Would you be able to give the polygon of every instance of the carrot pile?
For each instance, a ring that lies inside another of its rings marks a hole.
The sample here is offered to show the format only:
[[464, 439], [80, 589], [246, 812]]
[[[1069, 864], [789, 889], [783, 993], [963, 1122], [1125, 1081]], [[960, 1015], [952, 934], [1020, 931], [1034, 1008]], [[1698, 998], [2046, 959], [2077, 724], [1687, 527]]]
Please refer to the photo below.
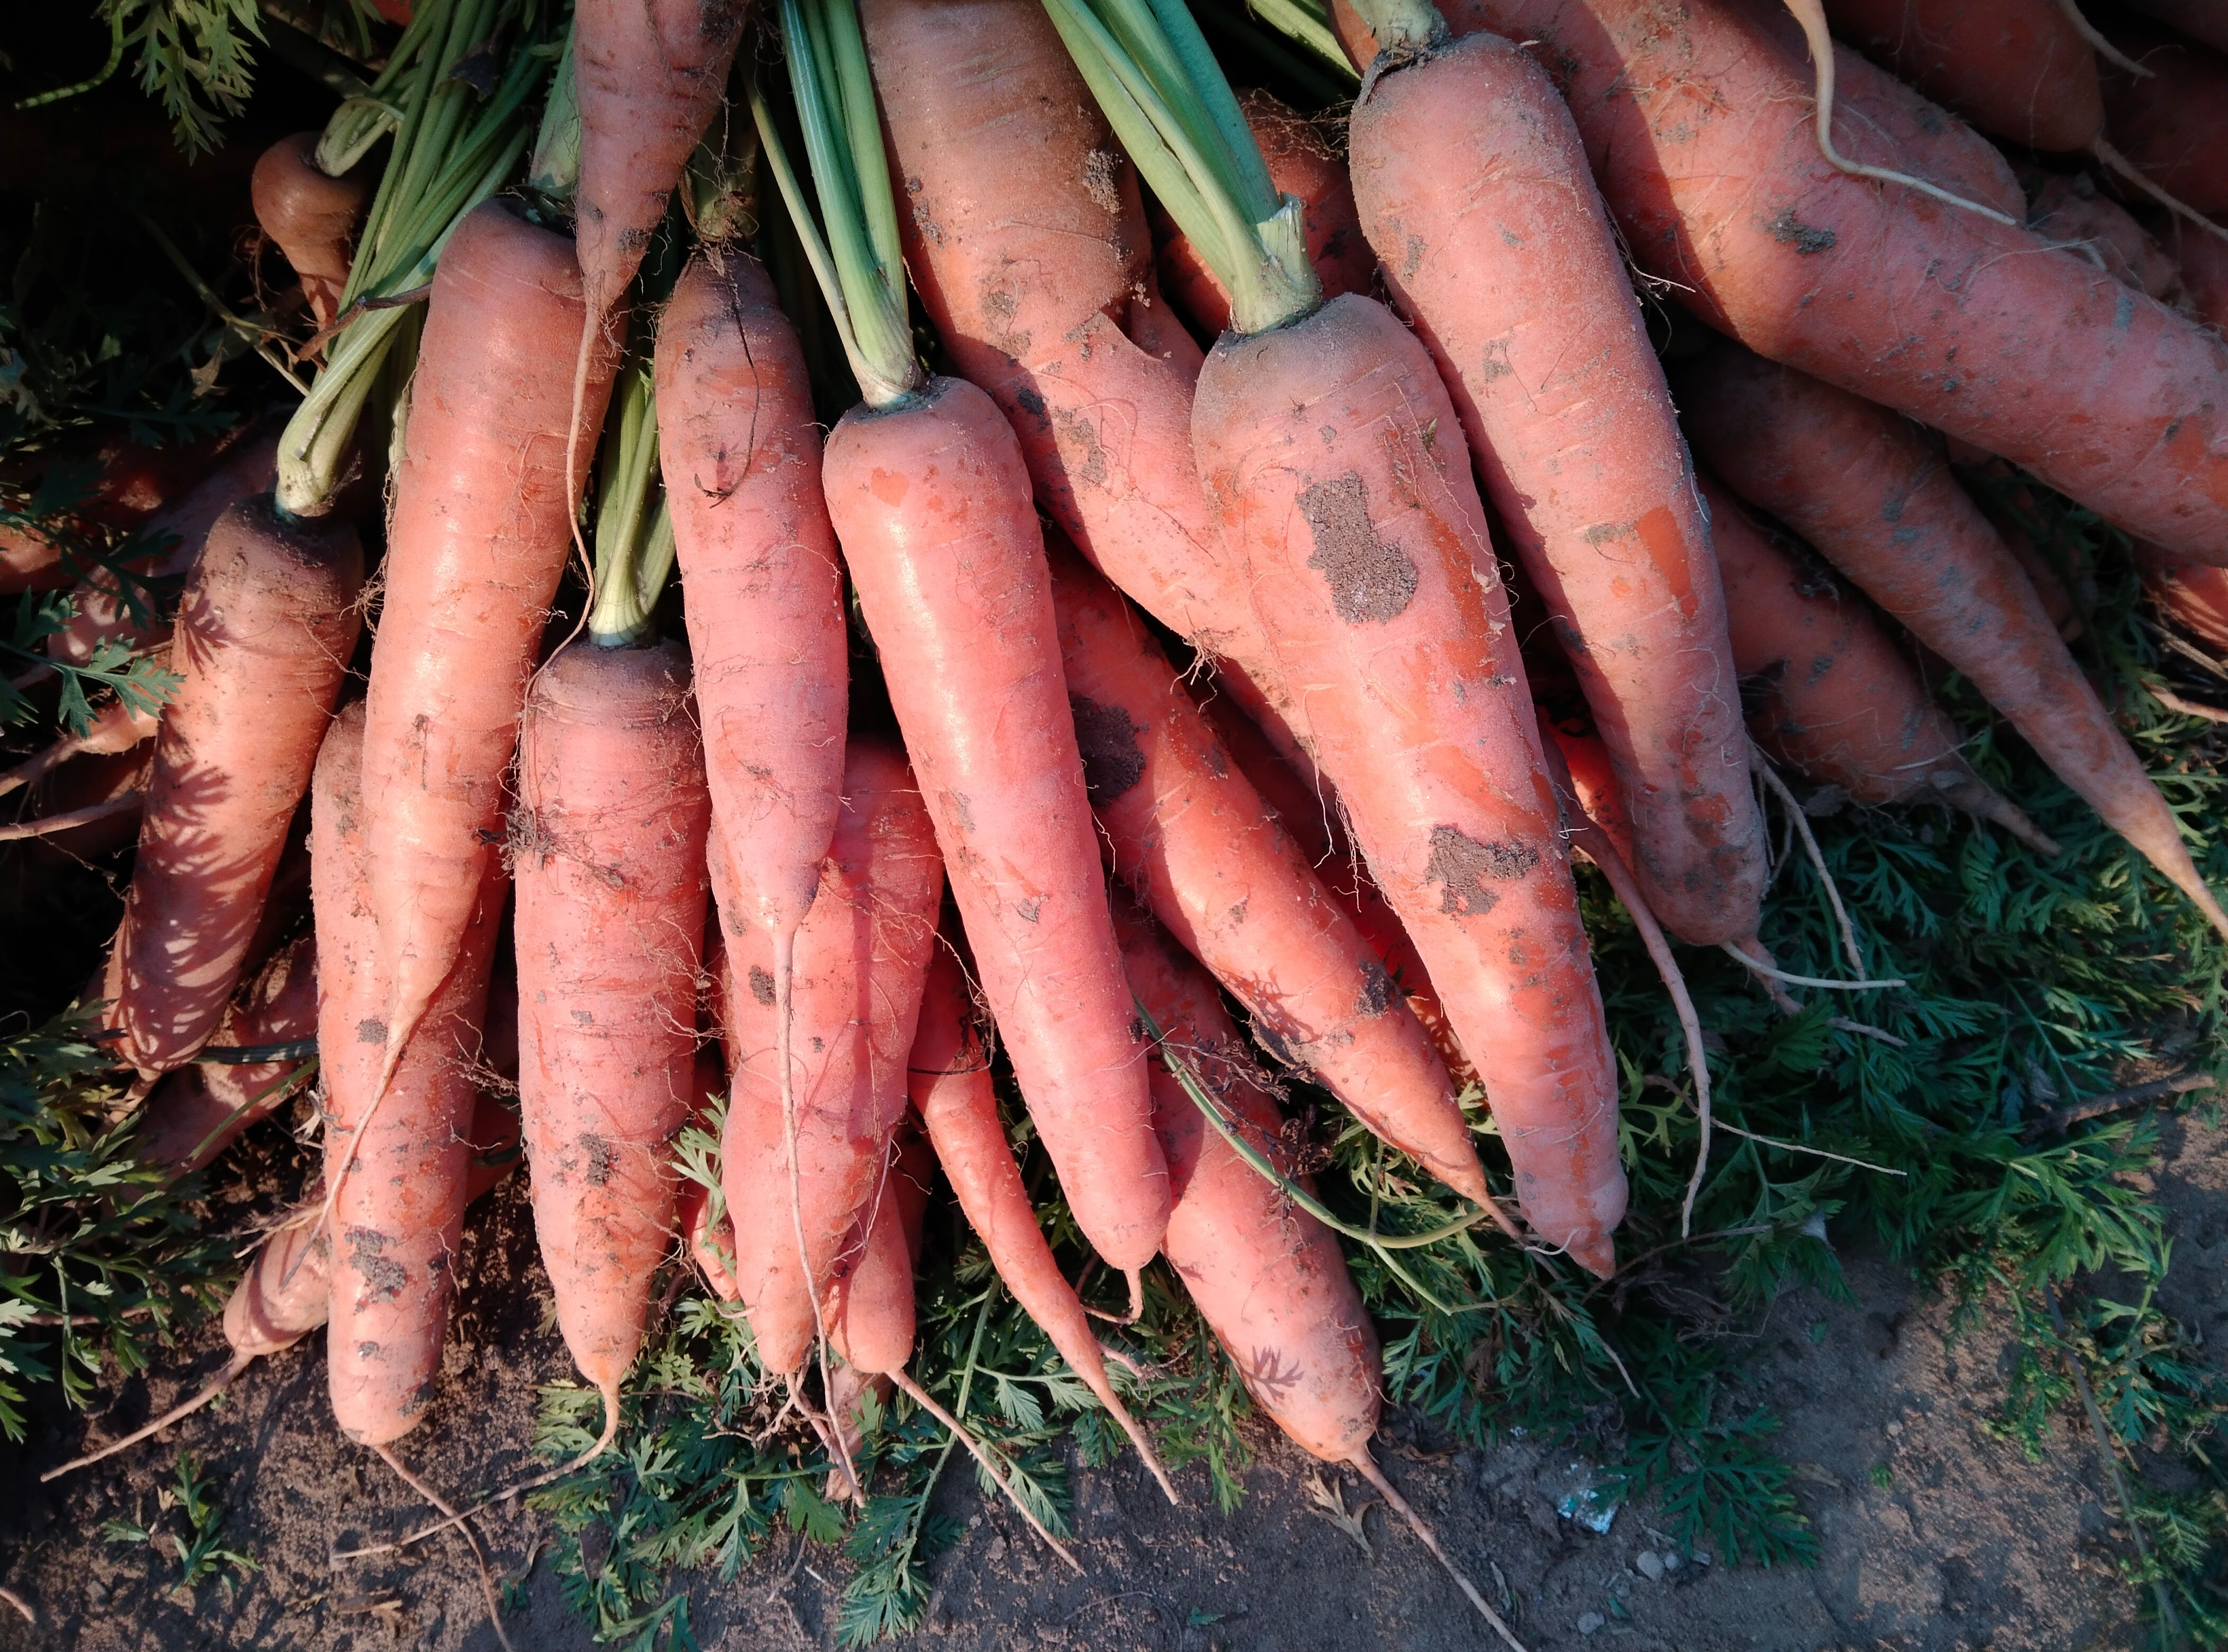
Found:
[[[1139, 1394], [1092, 1322], [1136, 1317], [1159, 1258], [1271, 1418], [1308, 1452], [1360, 1471], [1440, 1553], [1370, 1455], [1384, 1376], [1332, 1196], [1314, 1189], [1278, 1104], [1282, 1078], [1317, 1088], [1481, 1242], [1613, 1278], [1627, 1189], [1615, 1061], [1572, 865], [1596, 864], [1643, 932], [1705, 1063], [1673, 944], [1735, 951], [1789, 1007], [1758, 935], [1775, 765], [1871, 809], [1946, 804], [2047, 859], [2058, 847], [1975, 771], [1927, 681], [1946, 666], [2216, 927], [2228, 921], [2169, 808], [2075, 658], [2080, 570], [2052, 568], [1967, 474], [2023, 467], [2130, 537], [2161, 614], [2217, 649], [2228, 630], [2228, 348], [2218, 333], [2227, 59], [2152, 22], [2094, 29], [2049, 0], [1777, 7], [1762, 0], [1340, 0], [1330, 18], [1364, 80], [1342, 141], [1264, 93], [1237, 93], [1180, 0], [779, 0], [760, 51], [736, 0], [579, 1], [563, 47], [495, 0], [422, 7], [380, 82], [387, 125], [355, 106], [257, 164], [254, 210], [300, 280], [319, 377], [283, 435], [241, 442], [168, 506], [188, 586], [173, 631], [90, 583], [57, 650], [164, 646], [178, 685], [159, 716], [125, 702], [0, 783], [12, 790], [152, 744], [128, 900], [97, 1002], [146, 1098], [143, 1151], [185, 1175], [315, 1078], [324, 1179], [253, 1270], [225, 1379], [323, 1322], [340, 1426], [383, 1451], [438, 1401], [457, 1237], [488, 1143], [520, 1137], [558, 1326], [613, 1440], [669, 1262], [739, 1306], [765, 1376], [854, 1495], [861, 1422], [899, 1393], [979, 1448], [911, 1374], [923, 1228], [947, 1190], [1001, 1277], [1174, 1499]], [[1079, 1285], [1041, 1226], [1022, 1166], [1036, 1146], [1104, 1283]], [[682, 1186], [675, 1137], [718, 1114], [717, 1172]], [[1659, 361], [1658, 292], [1707, 323]], [[496, 1069], [516, 1073], [517, 1117], [475, 1118]], [[458, 79], [466, 40], [511, 55]], [[305, 874], [313, 935], [283, 933]]]

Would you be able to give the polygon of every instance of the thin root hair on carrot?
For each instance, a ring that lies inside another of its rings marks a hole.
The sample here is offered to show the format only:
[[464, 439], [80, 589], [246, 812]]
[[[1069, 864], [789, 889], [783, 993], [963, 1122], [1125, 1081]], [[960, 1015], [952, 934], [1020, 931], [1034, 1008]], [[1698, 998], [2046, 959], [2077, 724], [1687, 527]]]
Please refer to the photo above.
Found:
[[1392, 1484], [1375, 1462], [1365, 1441], [1348, 1462], [1405, 1521], [1462, 1590], [1466, 1598], [1512, 1652], [1527, 1652], [1521, 1642], [1444, 1549], [1431, 1528]]
[[1802, 806], [1775, 769], [1758, 751], [1753, 757], [1765, 785], [1779, 799], [1802, 842], [1813, 868], [1820, 878], [1838, 925], [1845, 955], [1855, 976], [1861, 978], [1866, 972], [1852, 920]]
[[1787, 985], [1828, 990], [1875, 990], [1903, 987], [1907, 983], [1901, 978], [1854, 981], [1829, 979], [1789, 973], [1751, 957], [1730, 942], [1723, 944], [1722, 950], [1759, 976]]
[[208, 1404], [226, 1390], [252, 1365], [257, 1355], [239, 1354], [197, 1393], [135, 1431], [99, 1449], [42, 1473], [41, 1483], [46, 1483], [105, 1459], [161, 1432]]
[[460, 1515], [402, 1463], [388, 1444], [380, 1444], [372, 1448], [406, 1485], [442, 1515], [455, 1517], [473, 1558], [490, 1626], [504, 1652], [513, 1652], [512, 1644], [502, 1623], [500, 1603], [482, 1540], [466, 1517]]
[[1031, 1510], [983, 1444], [902, 1368], [891, 1373], [893, 1384], [957, 1438], [1042, 1540], [1079, 1574], [1084, 1570], [1074, 1554], [1053, 1535]]
[[2164, 208], [2212, 235], [2228, 240], [2228, 228], [2166, 190], [2101, 135], [2092, 141], [2091, 152], [2112, 171], [2136, 187]]

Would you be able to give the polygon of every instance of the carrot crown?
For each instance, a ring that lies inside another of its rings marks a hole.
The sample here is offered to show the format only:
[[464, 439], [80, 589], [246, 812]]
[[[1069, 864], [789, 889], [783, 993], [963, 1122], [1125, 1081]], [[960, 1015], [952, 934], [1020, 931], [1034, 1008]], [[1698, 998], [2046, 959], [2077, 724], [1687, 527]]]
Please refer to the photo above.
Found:
[[1044, 0], [1047, 13], [1111, 125], [1151, 188], [1232, 296], [1232, 327], [1243, 336], [1264, 331], [1312, 312], [1322, 298], [1302, 235], [1301, 202], [1276, 190], [1240, 107], [1183, 0]]
[[848, 359], [867, 405], [878, 409], [898, 405], [915, 395], [927, 382], [913, 346], [896, 208], [882, 144], [880, 119], [855, 0], [781, 0], [781, 33], [820, 215], [816, 219], [759, 86], [752, 86], [751, 105], [766, 159], [836, 325]]

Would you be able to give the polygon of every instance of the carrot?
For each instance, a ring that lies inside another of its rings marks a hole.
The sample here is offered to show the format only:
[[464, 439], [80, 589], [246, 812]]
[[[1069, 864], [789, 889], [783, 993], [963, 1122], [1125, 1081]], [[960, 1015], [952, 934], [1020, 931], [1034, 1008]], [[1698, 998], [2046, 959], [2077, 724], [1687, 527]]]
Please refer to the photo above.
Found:
[[[1631, 863], [1633, 827], [1625, 814], [1607, 747], [1596, 732], [1573, 730], [1541, 713], [1543, 746], [1560, 793], [1568, 781], [1565, 814], [1572, 803], [1592, 826], [1606, 836], [1610, 846], [1628, 868]], [[1715, 531], [1719, 519], [1713, 510], [1713, 527]]]
[[1877, 59], [1930, 97], [1997, 136], [2040, 150], [2086, 150], [2103, 125], [2104, 114], [2094, 53], [2063, 7], [2053, 0], [1825, 0], [1825, 10], [1836, 35]]
[[940, 945], [932, 959], [908, 1070], [909, 1096], [959, 1204], [1007, 1287], [1126, 1435], [1172, 1502], [1181, 1502], [1146, 1433], [1112, 1388], [1101, 1346], [1075, 1290], [1061, 1271], [1040, 1228], [999, 1115], [976, 1007], [954, 953]]
[[1372, 1130], [1471, 1201], [1495, 1207], [1445, 1068], [1383, 966], [1336, 900], [1316, 878], [1303, 851], [1218, 743], [1136, 613], [1111, 586], [1063, 547], [1052, 561], [1063, 661], [1087, 789], [1116, 873], [1245, 1006], [1258, 1030], [1290, 1063], [1311, 1073]]
[[[821, 440], [802, 350], [760, 266], [739, 249], [700, 253], [682, 273], [660, 321], [656, 367], [660, 452], [682, 578], [714, 816], [747, 855], [714, 858], [715, 893], [724, 922], [763, 927], [780, 955], [810, 907], [839, 810], [848, 698], [848, 655], [837, 550], [821, 485]], [[732, 864], [738, 886], [717, 883]], [[776, 992], [786, 991], [778, 956]]]
[[2094, 180], [2086, 173], [2052, 176], [2043, 183], [2026, 216], [2030, 227], [2051, 241], [2070, 244], [2078, 255], [2097, 264], [2116, 279], [2163, 302], [2172, 304], [2180, 289], [2180, 271], [2173, 259], [2125, 208], [2098, 192]]
[[[70, 501], [54, 519], [0, 527], [0, 595], [67, 588], [83, 572], [72, 554], [72, 540], [129, 530], [199, 483], [246, 432], [242, 426], [202, 441], [155, 448], [112, 437], [88, 449], [67, 447], [20, 469], [12, 460], [0, 474], [10, 499], [20, 490], [32, 503], [48, 484], [62, 490]], [[73, 488], [67, 479], [73, 471], [83, 478]]]
[[[1370, 291], [1378, 258], [1362, 232], [1346, 165], [1313, 122], [1265, 91], [1248, 90], [1238, 100], [1277, 189], [1301, 200], [1306, 252], [1327, 296]], [[1162, 291], [1207, 336], [1219, 335], [1229, 323], [1229, 298], [1189, 241], [1162, 211], [1155, 213], [1156, 263]]]
[[1764, 880], [1763, 827], [1751, 794], [1721, 592], [1692, 468], [1640, 311], [1574, 126], [1543, 70], [1510, 43], [1486, 35], [1429, 51], [1380, 74], [1352, 116], [1353, 174], [1362, 224], [1383, 258], [1394, 305], [1415, 323], [1439, 365], [1499, 518], [1512, 535], [1529, 582], [1544, 599], [1610, 754], [1634, 831], [1634, 868], [1652, 908], [1682, 940], [1706, 945], [1755, 932]]
[[[1771, 48], [1769, 38], [1713, 0], [1669, 15], [1643, 0], [1464, 0], [1451, 20], [1461, 31], [1485, 27], [1512, 40], [1535, 41], [1572, 109], [1607, 204], [1641, 267], [1700, 318], [1755, 349], [2003, 455], [2129, 531], [2196, 560], [2228, 560], [2228, 348], [2187, 320], [2065, 258], [2033, 257], [2039, 240], [1904, 189], [1845, 175], [1824, 161], [1814, 139], [1809, 69]], [[1633, 96], [1633, 86], [1710, 86], [1708, 101], [1681, 94]]]
[[1368, 1446], [1381, 1416], [1383, 1382], [1380, 1342], [1333, 1233], [1251, 1166], [1210, 1126], [1169, 1066], [1171, 1050], [1188, 1066], [1235, 1132], [1290, 1177], [1281, 1115], [1210, 983], [1145, 916], [1131, 909], [1117, 918], [1125, 968], [1138, 998], [1165, 1039], [1154, 1066], [1155, 1125], [1168, 1162], [1175, 1194], [1164, 1253], [1251, 1395], [1287, 1436], [1315, 1457], [1354, 1468], [1405, 1518], [1508, 1646], [1521, 1648], [1377, 1467]]
[[914, 1281], [930, 1189], [937, 1163], [932, 1148], [906, 1119], [893, 1132], [884, 1174], [857, 1218], [845, 1247], [848, 1266], [830, 1290], [830, 1344], [852, 1367], [872, 1376], [900, 1371], [911, 1359], [916, 1329]]
[[1778, 515], [1988, 697], [2067, 785], [2085, 799], [2225, 933], [2228, 919], [2192, 861], [2175, 818], [2060, 639], [2008, 551], [1921, 436], [1883, 408], [1728, 346], [1687, 367], [1681, 385], [1697, 449], [1737, 492]]
[[736, 1277], [764, 1368], [793, 1377], [801, 1373], [822, 1322], [823, 1302], [858, 1213], [873, 1198], [905, 1107], [903, 1073], [924, 988], [944, 881], [928, 810], [901, 753], [879, 740], [853, 740], [843, 778], [843, 805], [814, 900], [795, 937], [793, 1117], [784, 1105], [772, 941], [752, 931], [726, 935], [726, 1029], [732, 1088], [720, 1155], [722, 1185], [733, 1233]]
[[312, 874], [319, 973], [317, 1023], [326, 1121], [326, 1176], [348, 1162], [361, 1166], [331, 1204], [331, 1232], [343, 1261], [331, 1270], [329, 1381], [336, 1422], [349, 1437], [375, 1446], [399, 1437], [419, 1421], [438, 1373], [454, 1284], [451, 1265], [465, 1203], [475, 1091], [470, 1064], [478, 1047], [503, 891], [499, 878], [490, 880], [457, 961], [375, 1116], [372, 1109], [386, 1046], [381, 1017], [390, 999], [378, 971], [377, 925], [366, 881], [369, 823], [362, 803], [364, 708], [355, 701], [341, 712], [320, 752], [312, 789]]
[[[141, 1128], [139, 1157], [181, 1176], [214, 1162], [240, 1136], [290, 1098], [311, 1070], [305, 1059], [294, 1057], [239, 1065], [195, 1065], [167, 1073], [150, 1092]], [[304, 934], [273, 957], [230, 1007], [214, 1038], [218, 1044], [236, 1047], [291, 1043], [316, 1038], [317, 1019], [317, 981], [315, 937]]]
[[362, 620], [355, 604], [363, 564], [355, 533], [345, 525], [281, 521], [267, 495], [231, 506], [209, 531], [179, 614], [171, 666], [182, 678], [163, 714], [137, 861], [114, 951], [121, 963], [118, 1001], [111, 1012], [122, 1034], [118, 1055], [149, 1075], [181, 1064], [212, 1036], [230, 998], [296, 807], [304, 795]]
[[[568, 243], [500, 202], [486, 202], [465, 217], [442, 255], [426, 316], [388, 536], [384, 605], [372, 659], [363, 756], [370, 899], [379, 923], [379, 974], [387, 989], [386, 1066], [390, 1076], [457, 957], [496, 857], [503, 810], [503, 777], [515, 752], [527, 680], [567, 552], [573, 501], [565, 484], [568, 388], [564, 345], [581, 334], [579, 279]], [[599, 355], [592, 385], [596, 410], [607, 393], [609, 360]], [[349, 1175], [345, 1160], [330, 1178], [336, 1190]]]
[[2201, 564], [2185, 564], [2138, 541], [2133, 552], [2145, 592], [2160, 615], [2215, 649], [2228, 651], [2228, 570]]
[[352, 242], [371, 197], [372, 187], [367, 177], [330, 176], [315, 163], [320, 133], [311, 131], [280, 138], [257, 160], [251, 178], [251, 196], [257, 221], [296, 272], [318, 330], [330, 328], [337, 317], [351, 262]]
[[560, 1327], [579, 1369], [605, 1396], [606, 1444], [618, 1427], [619, 1384], [639, 1348], [650, 1309], [650, 1286], [675, 1226], [675, 1192], [664, 1150], [691, 1111], [695, 1060], [695, 1013], [708, 891], [706, 836], [711, 814], [699, 735], [688, 709], [686, 655], [670, 643], [633, 650], [587, 645], [559, 654], [536, 677], [528, 698], [509, 844], [516, 881], [522, 1110], [540, 1248], [551, 1277]]
[[868, 0], [861, 10], [893, 174], [904, 181], [908, 211], [900, 223], [906, 264], [958, 373], [989, 394], [1012, 424], [1040, 503], [1084, 556], [1156, 618], [1207, 652], [1226, 656], [1253, 623], [1222, 567], [1218, 529], [1198, 488], [1190, 455], [1190, 403], [1196, 369], [1140, 349], [1125, 330], [1132, 299], [1150, 272], [1150, 239], [1134, 177], [1037, 0]]

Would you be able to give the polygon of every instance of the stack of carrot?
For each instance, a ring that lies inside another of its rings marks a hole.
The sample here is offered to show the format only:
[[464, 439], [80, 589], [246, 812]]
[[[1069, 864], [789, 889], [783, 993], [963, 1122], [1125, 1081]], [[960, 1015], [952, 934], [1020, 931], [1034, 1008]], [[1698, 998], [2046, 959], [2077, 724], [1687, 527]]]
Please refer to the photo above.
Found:
[[[1626, 1195], [1611, 1050], [1571, 866], [1575, 836], [1653, 936], [1735, 952], [1786, 1002], [1758, 932], [1766, 862], [1759, 782], [1783, 764], [1866, 805], [1952, 804], [2049, 855], [2052, 842], [1971, 769], [1924, 674], [1946, 663], [2216, 927], [2228, 921], [2161, 797], [2068, 648], [2081, 570], [2052, 567], [1959, 475], [2005, 460], [2124, 531], [2170, 618], [2228, 640], [2228, 59], [2156, 23], [2030, 0], [1809, 1], [1354, 0], [1302, 33], [1366, 73], [1341, 144], [1264, 93], [1239, 97], [1179, 0], [780, 0], [787, 86], [752, 62], [740, 0], [578, 1], [525, 189], [522, 138], [445, 198], [429, 281], [391, 383], [336, 348], [312, 444], [240, 445], [175, 512], [190, 560], [125, 916], [97, 998], [148, 1093], [150, 1150], [189, 1170], [298, 1079], [312, 1022], [326, 1135], [324, 1192], [286, 1254], [328, 1256], [332, 1399], [344, 1430], [383, 1450], [434, 1403], [479, 1091], [506, 1043], [557, 1322], [612, 1432], [674, 1237], [747, 1316], [763, 1363], [848, 1477], [860, 1394], [908, 1376], [922, 1193], [941, 1177], [1015, 1294], [1156, 1470], [1085, 1315], [1138, 1311], [1146, 1266], [1164, 1258], [1269, 1413], [1305, 1449], [1367, 1472], [1381, 1386], [1375, 1336], [1240, 1030], [1445, 1191], [1451, 1218], [1609, 1277]], [[350, 338], [400, 182], [328, 138], [290, 138], [258, 169], [256, 203], [328, 335]], [[1008, 1073], [1088, 1247], [1126, 1286], [1127, 1304], [1085, 1303], [1045, 1245], [1002, 1118], [992, 1073]], [[724, 1092], [719, 1194], [680, 1199], [669, 1143]], [[1620, 248], [1700, 323], [1661, 362]], [[305, 798], [315, 943], [273, 952]], [[299, 1046], [246, 1083], [182, 1080], [213, 1044]], [[824, 434], [812, 398], [839, 349], [859, 398]], [[358, 529], [348, 468], [384, 480], [385, 518]], [[756, 214], [786, 218], [776, 281], [750, 250]], [[921, 364], [916, 297], [955, 377]], [[147, 733], [119, 711], [104, 752]]]

